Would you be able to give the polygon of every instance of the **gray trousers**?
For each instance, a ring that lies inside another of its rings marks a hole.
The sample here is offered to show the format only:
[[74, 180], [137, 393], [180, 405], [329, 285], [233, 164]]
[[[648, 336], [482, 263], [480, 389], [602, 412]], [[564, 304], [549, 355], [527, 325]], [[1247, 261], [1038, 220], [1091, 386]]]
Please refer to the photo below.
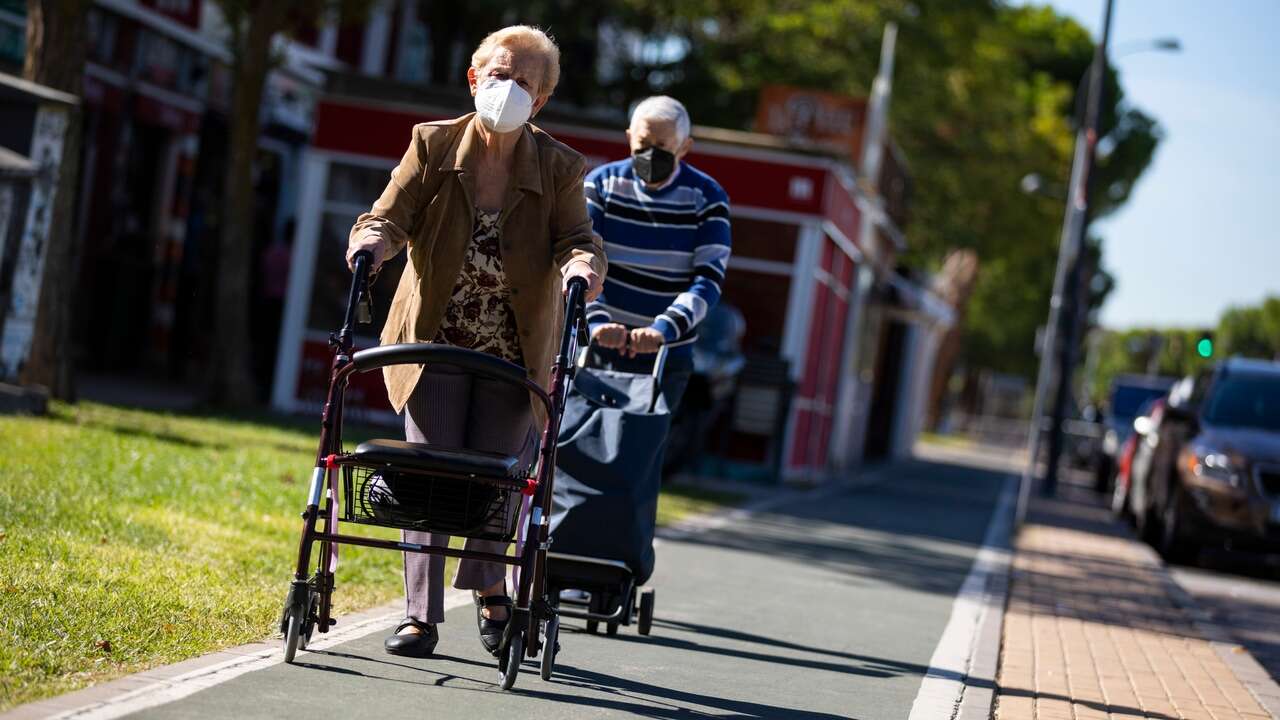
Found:
[[[533, 445], [533, 419], [528, 391], [510, 384], [469, 375], [455, 367], [438, 365], [425, 370], [405, 407], [405, 433], [406, 441], [519, 455], [524, 463], [531, 462]], [[407, 616], [421, 622], [434, 624], [444, 621], [443, 592], [444, 556], [404, 552], [404, 573]], [[481, 590], [495, 584], [506, 576], [508, 566], [499, 563], [460, 560], [452, 586], [459, 589]], [[418, 531], [402, 531], [404, 542], [447, 547], [451, 536]], [[468, 539], [465, 549], [500, 554], [506, 553], [508, 543]]]

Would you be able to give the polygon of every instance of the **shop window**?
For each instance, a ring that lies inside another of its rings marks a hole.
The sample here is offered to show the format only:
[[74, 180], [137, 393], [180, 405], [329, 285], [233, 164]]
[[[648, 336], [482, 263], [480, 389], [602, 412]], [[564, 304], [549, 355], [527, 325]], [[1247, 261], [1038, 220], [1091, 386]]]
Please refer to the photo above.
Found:
[[[326, 212], [323, 217], [317, 252], [312, 296], [309, 311], [308, 329], [327, 332], [338, 329], [342, 323], [351, 281], [351, 274], [346, 264], [345, 255], [350, 230], [355, 220], [354, 216], [346, 212]], [[384, 263], [371, 288], [374, 325], [358, 327], [355, 332], [359, 337], [374, 338], [379, 334], [390, 307], [397, 283], [405, 262], [405, 253], [401, 252], [398, 256]]]
[[370, 206], [382, 193], [390, 179], [390, 168], [333, 163], [330, 167], [328, 183], [326, 190], [326, 201], [366, 207]]
[[794, 224], [738, 217], [732, 217], [732, 231], [733, 252], [735, 256], [788, 263], [793, 262], [800, 227]]
[[[367, 210], [380, 195], [389, 180], [389, 168], [341, 163], [331, 163], [319, 238], [307, 326], [309, 330], [327, 333], [337, 329], [342, 323], [351, 277], [345, 261], [345, 254], [350, 230], [359, 214]], [[371, 288], [374, 325], [357, 328], [356, 333], [367, 345], [377, 337], [388, 312], [405, 260], [404, 252], [384, 264]]]
[[785, 322], [790, 283], [790, 277], [730, 268], [723, 285], [722, 302], [730, 304], [739, 309], [747, 320], [743, 341], [743, 349], [751, 353], [777, 354], [781, 346]]

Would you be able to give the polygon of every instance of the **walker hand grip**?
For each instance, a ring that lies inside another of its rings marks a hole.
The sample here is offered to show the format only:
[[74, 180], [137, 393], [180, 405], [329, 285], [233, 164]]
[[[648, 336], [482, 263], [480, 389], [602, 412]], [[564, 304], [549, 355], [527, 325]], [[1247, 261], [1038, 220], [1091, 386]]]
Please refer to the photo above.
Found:
[[[372, 319], [368, 312], [368, 308], [361, 308], [362, 303], [366, 302], [369, 270], [373, 257], [372, 253], [366, 250], [356, 252], [353, 258], [353, 276], [351, 289], [342, 326], [336, 337], [336, 344], [342, 352], [350, 352], [351, 348], [352, 326], [357, 321], [367, 322]], [[362, 320], [361, 315], [368, 315], [369, 320]]]
[[368, 272], [373, 260], [372, 252], [367, 250], [361, 250], [354, 254], [353, 259], [353, 273], [357, 278], [361, 278], [367, 280]]
[[571, 307], [579, 303], [584, 303], [588, 285], [586, 279], [578, 276], [568, 279], [567, 290], [567, 295]]

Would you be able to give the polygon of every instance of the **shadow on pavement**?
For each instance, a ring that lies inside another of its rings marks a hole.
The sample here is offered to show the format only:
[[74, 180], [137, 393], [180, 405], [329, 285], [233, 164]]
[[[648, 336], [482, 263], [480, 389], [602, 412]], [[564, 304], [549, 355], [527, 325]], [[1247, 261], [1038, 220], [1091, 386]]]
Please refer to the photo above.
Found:
[[[749, 719], [837, 718], [842, 716], [690, 692], [559, 664], [551, 684], [545, 684], [537, 677], [536, 664], [526, 661], [522, 666], [520, 682], [513, 691], [516, 695], [547, 700], [562, 704], [618, 711], [641, 717], [664, 718], [685, 718], [705, 714], [698, 707], [718, 710], [716, 717]], [[322, 650], [313, 654], [413, 670], [425, 675], [422, 680], [407, 679], [377, 672], [375, 667], [365, 671], [347, 667], [338, 667], [319, 662], [295, 662], [296, 666], [310, 670], [418, 686], [449, 686], [454, 690], [485, 693], [500, 692], [496, 686], [484, 689], [450, 684], [455, 681], [476, 682], [476, 678], [365, 656]], [[494, 664], [450, 656], [436, 655], [431, 660], [485, 669], [496, 675]], [[587, 691], [587, 695], [575, 695], [538, 688], [559, 686]], [[761, 656], [771, 662], [779, 659]]]
[[1047, 552], [1024, 548], [1017, 550], [1020, 561], [1013, 574], [1014, 582], [1022, 584], [1029, 591], [1018, 599], [1027, 603], [1028, 612], [1039, 615], [1073, 618], [1083, 622], [1118, 626], [1167, 635], [1201, 638], [1186, 613], [1165, 590], [1166, 575], [1160, 566], [1141, 563], [1120, 544], [1137, 542], [1128, 527], [1114, 519], [1097, 494], [1082, 485], [1063, 483], [1056, 498], [1038, 498], [1031, 506], [1027, 522], [1051, 532], [1068, 534], [1061, 542], [1072, 546], [1072, 552]]
[[678, 539], [679, 542], [802, 561], [806, 565], [843, 574], [853, 582], [886, 583], [937, 594], [954, 595], [971, 568], [974, 553], [981, 544], [997, 498], [1007, 474], [960, 464], [916, 460], [900, 462], [883, 470], [887, 477], [871, 487], [855, 487], [818, 501], [804, 497], [753, 516], [744, 523]]
[[[618, 700], [603, 700], [597, 696], [566, 696], [555, 693], [532, 691], [525, 694], [571, 704], [578, 704], [594, 708], [602, 707], [624, 711], [640, 716], [659, 718], [686, 718], [704, 713], [687, 707], [693, 705], [706, 707], [733, 714], [715, 714], [719, 718], [764, 718], [781, 720], [802, 719], [822, 720], [846, 717], [811, 710], [795, 709], [683, 691], [567, 666], [557, 666], [557, 682], [619, 698]], [[648, 698], [637, 698], [629, 693], [643, 694]]]

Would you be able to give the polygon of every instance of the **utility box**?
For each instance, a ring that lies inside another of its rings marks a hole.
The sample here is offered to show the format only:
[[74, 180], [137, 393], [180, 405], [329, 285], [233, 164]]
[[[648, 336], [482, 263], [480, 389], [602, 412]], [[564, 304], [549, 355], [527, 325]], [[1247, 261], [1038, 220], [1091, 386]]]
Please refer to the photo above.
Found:
[[[4, 248], [0, 295], [0, 380], [15, 380], [26, 362], [31, 347], [53, 212], [68, 132], [78, 99], [74, 96], [0, 72], [0, 147], [8, 151], [3, 157], [12, 169], [11, 180], [1, 181], [10, 196], [9, 218], [0, 227], [4, 235]], [[0, 205], [0, 219], [5, 214]]]

